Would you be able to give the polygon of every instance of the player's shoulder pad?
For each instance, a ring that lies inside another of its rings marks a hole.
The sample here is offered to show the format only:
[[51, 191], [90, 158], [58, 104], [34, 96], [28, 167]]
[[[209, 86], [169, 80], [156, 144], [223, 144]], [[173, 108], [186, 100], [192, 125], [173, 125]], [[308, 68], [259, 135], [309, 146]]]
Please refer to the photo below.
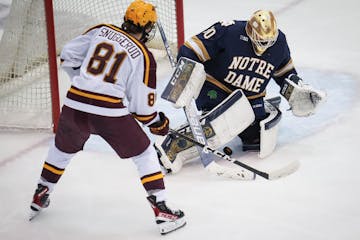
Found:
[[222, 20], [217, 22], [211, 26], [206, 30], [204, 32], [211, 34], [211, 31], [213, 31], [216, 33], [211, 36], [211, 39], [218, 39], [228, 36], [226, 35], [230, 35], [233, 33], [237, 34], [243, 30], [245, 30], [246, 21], [232, 20]]
[[[288, 56], [290, 59], [290, 50], [288, 45], [287, 42], [285, 34], [279, 29], [279, 32], [278, 37], [275, 43], [269, 51], [271, 51], [274, 53], [279, 54], [277, 55]], [[288, 60], [286, 61], [285, 59], [286, 63]]]
[[223, 25], [222, 25], [221, 21], [218, 21], [203, 31], [199, 34], [196, 36], [201, 40], [216, 40], [220, 38], [224, 35], [226, 31], [226, 27]]

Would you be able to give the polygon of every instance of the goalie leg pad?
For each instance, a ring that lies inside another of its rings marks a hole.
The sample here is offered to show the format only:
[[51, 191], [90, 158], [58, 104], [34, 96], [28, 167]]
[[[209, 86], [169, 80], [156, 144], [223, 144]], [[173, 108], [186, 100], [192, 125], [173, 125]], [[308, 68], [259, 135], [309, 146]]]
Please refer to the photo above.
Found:
[[248, 100], [245, 96], [241, 90], [236, 90], [215, 108], [206, 115], [206, 120], [211, 126], [215, 134], [208, 141], [209, 146], [213, 148], [218, 148], [229, 142], [248, 127], [255, 120], [255, 116], [252, 108]]
[[[170, 134], [163, 138], [158, 137], [156, 141], [156, 145], [161, 155], [159, 158], [159, 160], [164, 167], [169, 171], [169, 170], [173, 173], [180, 171], [182, 167], [185, 163], [189, 162], [199, 156], [198, 151], [195, 145], [191, 142], [177, 136]], [[214, 131], [211, 126], [206, 122], [202, 127], [204, 133], [206, 138], [210, 138], [214, 135]], [[184, 125], [176, 130], [190, 137], [193, 137], [189, 125]]]
[[158, 138], [155, 144], [156, 150], [157, 148], [158, 158], [160, 163], [167, 171], [168, 172], [175, 173], [179, 171], [182, 167], [183, 161], [175, 161], [176, 157], [176, 155], [171, 155], [170, 147], [172, 143], [172, 137], [169, 135], [164, 138]]
[[[229, 142], [250, 125], [254, 121], [255, 117], [251, 106], [247, 99], [241, 90], [237, 90], [230, 95], [215, 108], [200, 119], [203, 131], [210, 147], [215, 149], [220, 147]], [[157, 145], [162, 153], [160, 160], [164, 167], [171, 170], [174, 173], [178, 172], [185, 163], [192, 160], [198, 156], [198, 152], [194, 144], [184, 139], [170, 135], [169, 134], [166, 138], [161, 141], [157, 141]], [[190, 137], [193, 137], [189, 125], [184, 125], [176, 130]]]
[[281, 119], [281, 111], [274, 105], [267, 101], [264, 101], [265, 109], [265, 111], [269, 114], [268, 117], [260, 121], [260, 149], [259, 156], [260, 158], [264, 158], [268, 156], [274, 151], [277, 141], [277, 136], [279, 125], [279, 123]]

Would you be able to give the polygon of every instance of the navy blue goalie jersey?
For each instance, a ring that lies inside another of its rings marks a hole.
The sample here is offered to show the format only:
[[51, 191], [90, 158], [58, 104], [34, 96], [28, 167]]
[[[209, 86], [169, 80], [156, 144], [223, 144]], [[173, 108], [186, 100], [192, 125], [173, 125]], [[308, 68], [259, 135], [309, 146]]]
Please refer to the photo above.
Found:
[[245, 32], [246, 21], [231, 21], [227, 22], [218, 22], [207, 29], [186, 41], [184, 45], [179, 48], [178, 59], [183, 56], [194, 60], [203, 63], [207, 74], [207, 80], [223, 90], [229, 93], [239, 88], [243, 90], [246, 96], [250, 99], [255, 99], [259, 97], [264, 97], [267, 84], [269, 83], [270, 79], [274, 79], [280, 87], [283, 83], [285, 77], [292, 73], [296, 73], [290, 54], [290, 51], [284, 34], [279, 30], [278, 38], [274, 45], [269, 48], [260, 56], [255, 54], [251, 41]]

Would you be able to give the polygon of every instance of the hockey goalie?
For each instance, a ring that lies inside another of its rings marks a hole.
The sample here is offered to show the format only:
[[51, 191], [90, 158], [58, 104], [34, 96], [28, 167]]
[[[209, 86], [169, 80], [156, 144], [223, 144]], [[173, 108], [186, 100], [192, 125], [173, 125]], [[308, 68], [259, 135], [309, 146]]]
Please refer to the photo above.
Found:
[[[179, 49], [177, 59], [190, 59], [203, 66], [204, 74], [195, 74], [204, 77], [200, 79], [194, 75], [189, 82], [197, 87], [189, 87], [193, 92], [185, 94], [196, 99], [196, 108], [203, 113], [200, 120], [209, 145], [214, 148], [219, 148], [237, 136], [242, 140], [242, 151], [258, 151], [261, 159], [272, 153], [276, 145], [278, 127], [281, 117], [281, 113], [274, 101], [265, 100], [267, 84], [273, 79], [280, 88], [280, 94], [287, 100], [294, 115], [300, 117], [306, 117], [315, 113], [321, 103], [326, 100], [326, 93], [316, 89], [307, 84], [299, 77], [292, 60], [285, 35], [278, 27], [273, 12], [265, 10], [258, 10], [246, 21], [239, 20], [218, 22], [186, 41]], [[165, 168], [173, 172], [177, 172], [185, 162], [196, 157], [197, 152], [192, 144], [180, 138], [169, 135], [157, 144], [162, 154], [161, 161]], [[189, 128], [187, 124], [176, 129], [184, 134], [190, 134]], [[174, 77], [179, 70], [175, 68]], [[184, 106], [184, 101], [179, 106]]]
[[[278, 107], [280, 103], [280, 97], [264, 100], [264, 108], [266, 113], [266, 117], [260, 120], [256, 119], [253, 108], [242, 89], [236, 89], [215, 107], [210, 111], [203, 111], [199, 120], [208, 144], [212, 149], [217, 149], [222, 147], [237, 137], [249, 136], [254, 135], [258, 137], [258, 142], [250, 144], [242, 140], [242, 151], [257, 151], [260, 158], [264, 158], [270, 155], [274, 150], [276, 146], [278, 129], [282, 114]], [[301, 79], [296, 75], [290, 75], [285, 81], [280, 92], [288, 102], [294, 115], [300, 117], [305, 117], [314, 114], [320, 102], [324, 101], [326, 95], [322, 91], [316, 90], [308, 85], [303, 84]], [[199, 157], [198, 151], [193, 143], [178, 136], [171, 133], [163, 138], [157, 138], [156, 145], [161, 165], [167, 173], [175, 173], [181, 170], [183, 165]], [[171, 97], [175, 107], [181, 107], [189, 104], [189, 96], [198, 97], [199, 89], [203, 86], [205, 79], [205, 73], [202, 68], [197, 68], [189, 78], [188, 85], [179, 87], [183, 90], [180, 97], [174, 99], [165, 88], [162, 98]], [[176, 129], [177, 132], [192, 137], [191, 129], [189, 124], [184, 124]], [[173, 77], [178, 74], [179, 68], [174, 70]], [[179, 91], [173, 90], [173, 92], [179, 93]]]

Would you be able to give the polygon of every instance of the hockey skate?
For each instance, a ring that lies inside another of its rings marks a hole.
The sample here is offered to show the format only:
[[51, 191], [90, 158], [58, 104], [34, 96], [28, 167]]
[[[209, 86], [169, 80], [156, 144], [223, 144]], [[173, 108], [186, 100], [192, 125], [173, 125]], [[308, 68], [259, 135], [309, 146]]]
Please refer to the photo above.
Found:
[[35, 191], [33, 198], [33, 200], [30, 207], [31, 210], [29, 218], [30, 221], [34, 218], [40, 213], [43, 208], [47, 208], [49, 205], [50, 201], [48, 191], [49, 191], [48, 187], [38, 184], [38, 188]]
[[164, 201], [156, 202], [156, 196], [150, 195], [152, 196], [147, 197], [155, 214], [155, 219], [158, 226], [161, 234], [164, 235], [168, 233], [176, 230], [184, 226], [185, 226], [186, 223], [184, 215], [184, 212], [180, 210], [173, 210], [167, 207]]

